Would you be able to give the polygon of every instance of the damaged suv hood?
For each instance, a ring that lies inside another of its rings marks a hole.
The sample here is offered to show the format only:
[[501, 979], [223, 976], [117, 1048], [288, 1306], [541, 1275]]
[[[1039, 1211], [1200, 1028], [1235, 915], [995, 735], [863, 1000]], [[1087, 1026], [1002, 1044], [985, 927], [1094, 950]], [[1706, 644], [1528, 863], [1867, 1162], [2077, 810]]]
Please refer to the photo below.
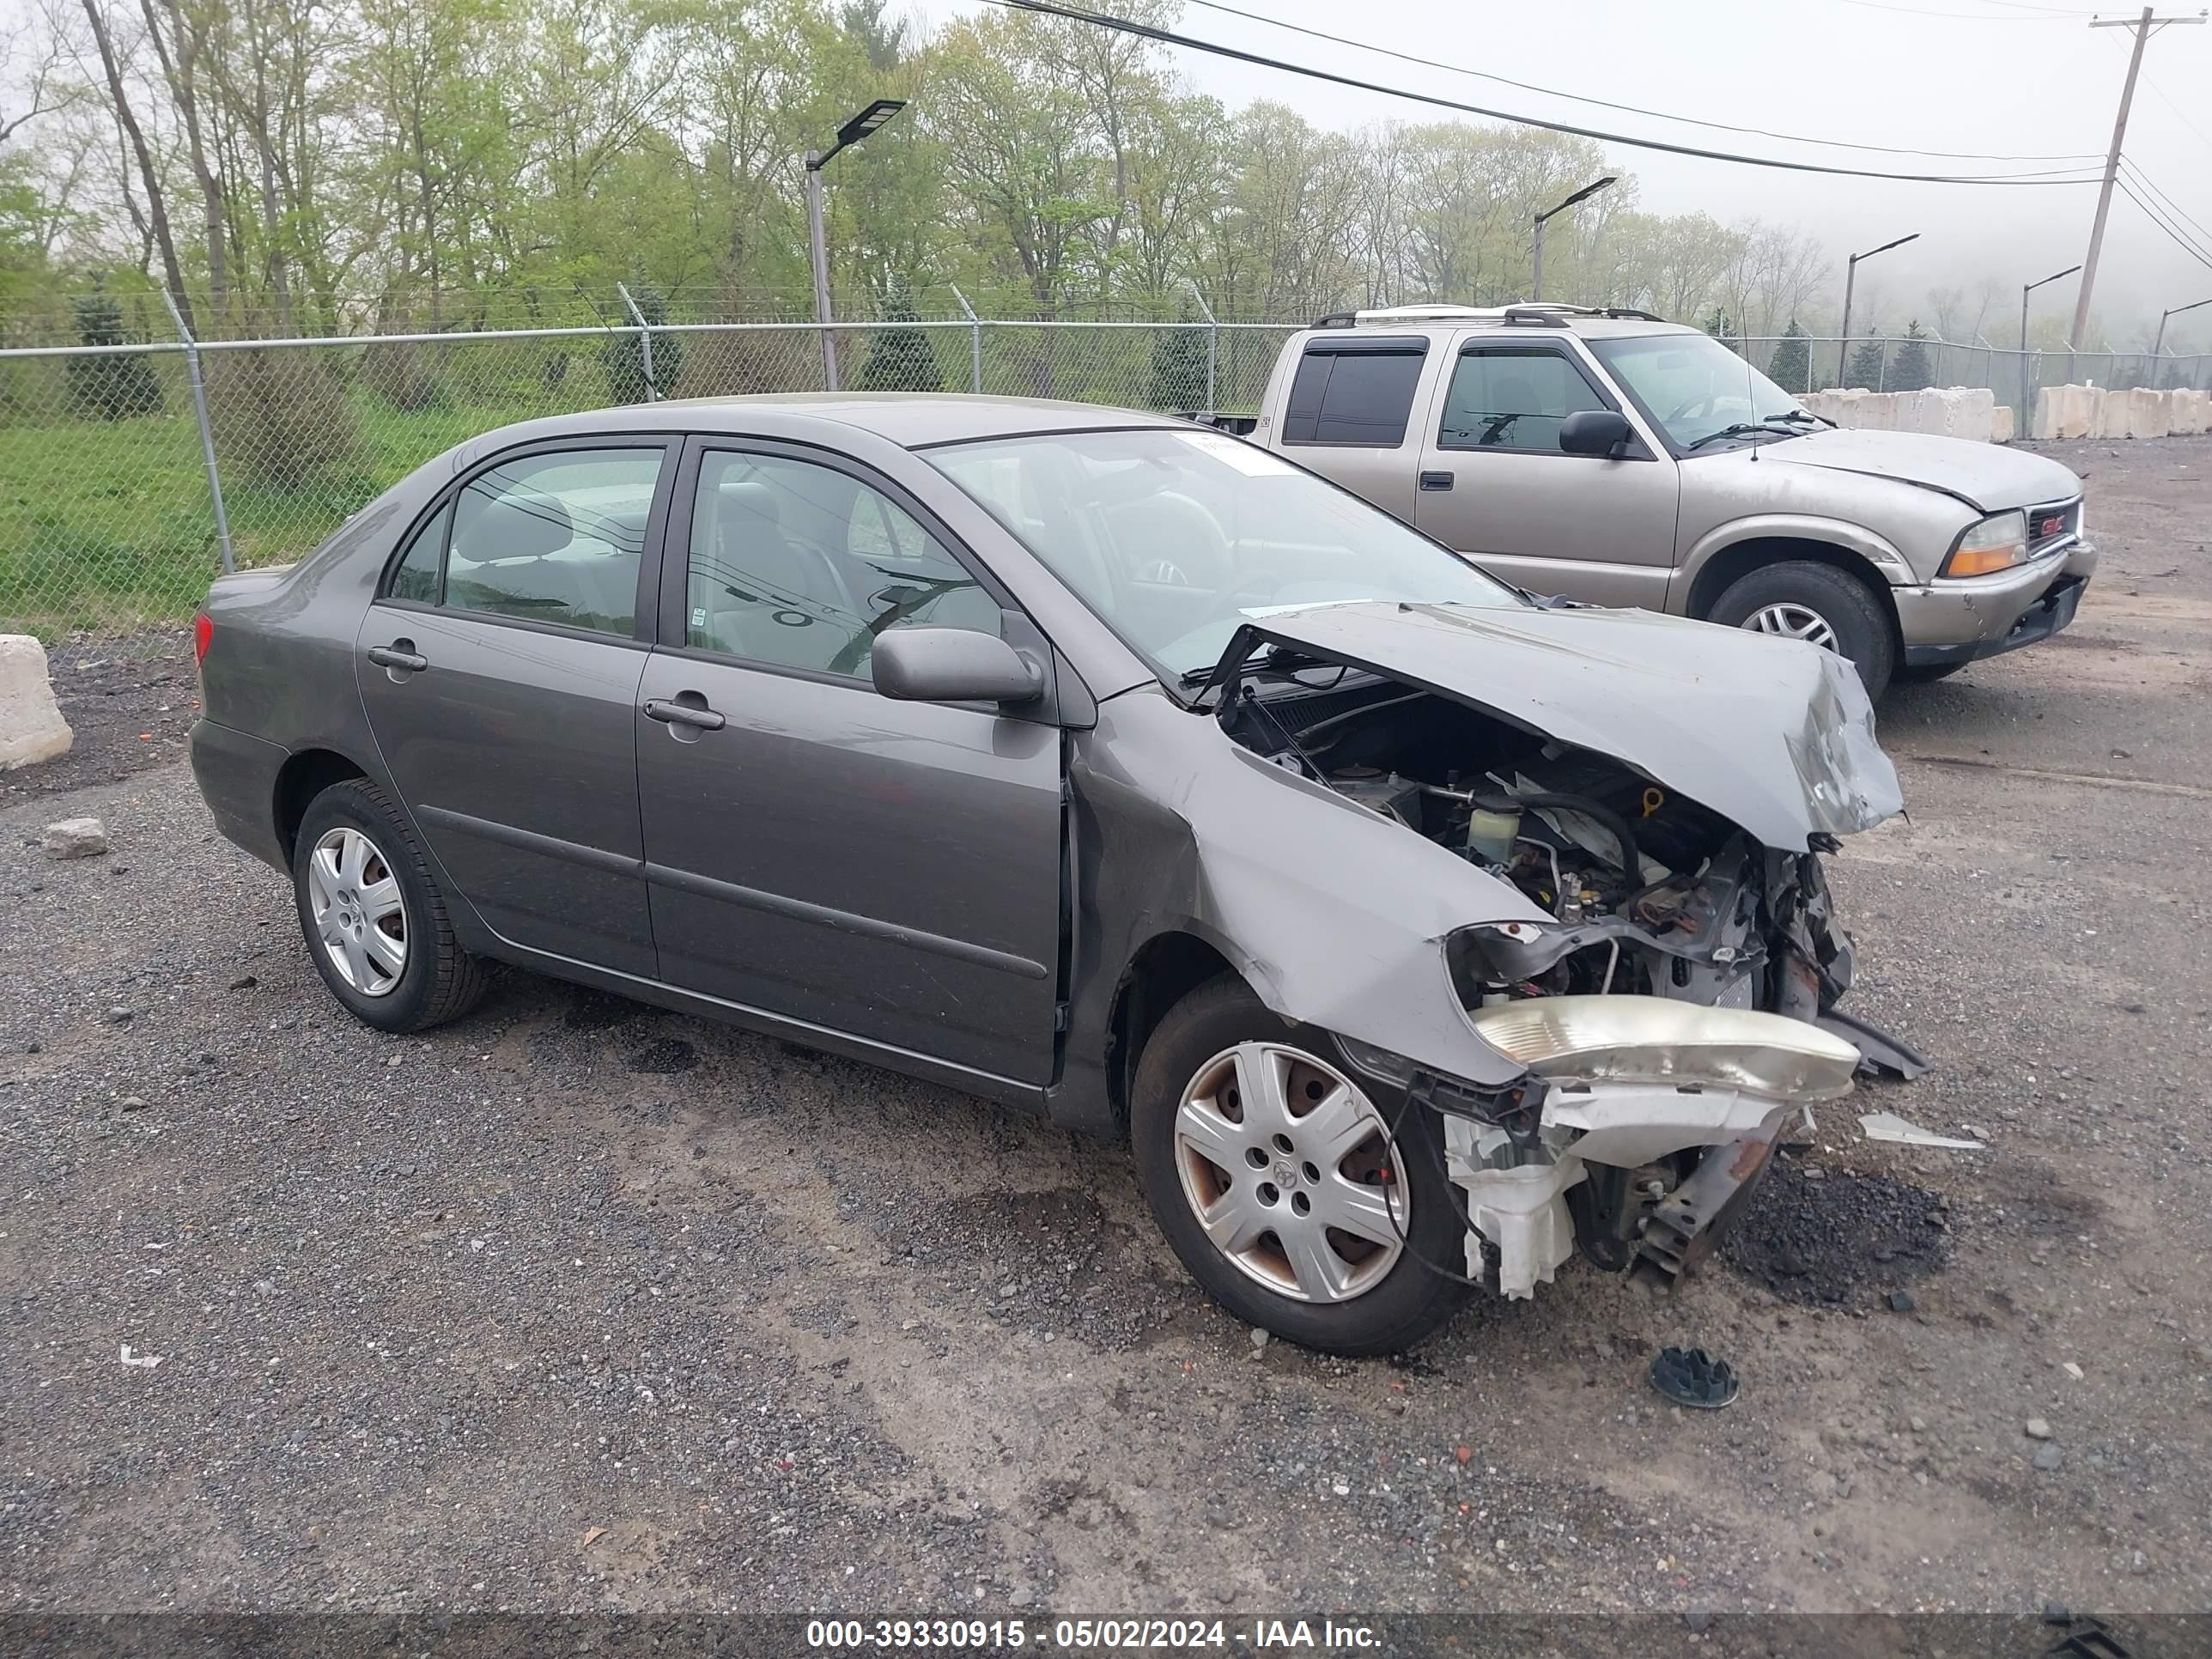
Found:
[[1875, 741], [1872, 707], [1854, 671], [1839, 657], [1798, 641], [1639, 611], [1512, 609], [1359, 601], [1270, 613], [1251, 623], [1248, 635], [1347, 663], [1478, 707], [1542, 734], [1616, 759], [1731, 820], [1768, 848], [1803, 850], [1814, 833], [1848, 834], [1873, 828], [1903, 806], [1895, 769]]
[[2082, 492], [2081, 479], [2060, 462], [2004, 446], [1925, 434], [1869, 429], [1827, 429], [1759, 448], [1759, 465], [1779, 461], [1895, 480], [1946, 494], [1988, 513], [2071, 499]]

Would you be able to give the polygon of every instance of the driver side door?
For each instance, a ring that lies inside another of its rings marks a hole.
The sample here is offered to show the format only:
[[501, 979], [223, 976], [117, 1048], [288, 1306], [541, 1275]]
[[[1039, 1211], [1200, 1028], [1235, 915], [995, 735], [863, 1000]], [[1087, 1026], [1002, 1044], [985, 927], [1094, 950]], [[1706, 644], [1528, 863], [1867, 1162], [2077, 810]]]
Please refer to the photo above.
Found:
[[1416, 526], [1506, 580], [1539, 594], [1559, 594], [1586, 603], [1663, 611], [1674, 556], [1680, 481], [1674, 460], [1638, 436], [1619, 458], [1566, 453], [1559, 447], [1559, 431], [1567, 415], [1585, 410], [1616, 410], [1638, 426], [1638, 416], [1607, 392], [1565, 341], [1555, 338], [1501, 339], [1487, 331], [1461, 341], [1437, 414], [1423, 437], [1416, 496]]

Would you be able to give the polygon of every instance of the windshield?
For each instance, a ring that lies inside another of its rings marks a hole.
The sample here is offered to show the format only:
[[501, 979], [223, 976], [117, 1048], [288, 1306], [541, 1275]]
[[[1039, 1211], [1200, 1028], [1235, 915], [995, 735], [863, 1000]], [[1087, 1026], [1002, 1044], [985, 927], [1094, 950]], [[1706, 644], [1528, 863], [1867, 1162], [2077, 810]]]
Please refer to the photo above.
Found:
[[1510, 608], [1523, 603], [1508, 588], [1377, 509], [1265, 451], [1214, 431], [1151, 428], [990, 440], [932, 448], [922, 456], [979, 501], [1139, 653], [1171, 679], [1213, 665], [1239, 625], [1273, 608], [1372, 599]]
[[[1797, 402], [1745, 360], [1710, 336], [1686, 333], [1590, 339], [1585, 343], [1678, 449], [1723, 447], [1710, 441], [1730, 428], [1770, 422], [1811, 429], [1816, 423]], [[1757, 429], [1742, 436], [1756, 441]]]

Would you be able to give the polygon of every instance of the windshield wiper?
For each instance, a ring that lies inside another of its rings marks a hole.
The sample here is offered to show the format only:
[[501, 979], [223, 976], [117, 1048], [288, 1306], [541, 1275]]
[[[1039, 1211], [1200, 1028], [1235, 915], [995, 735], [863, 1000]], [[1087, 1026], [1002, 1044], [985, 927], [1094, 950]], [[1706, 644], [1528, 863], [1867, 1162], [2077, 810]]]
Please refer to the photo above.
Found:
[[1837, 428], [1838, 423], [1829, 418], [1800, 408], [1794, 408], [1778, 416], [1769, 417], [1793, 423], [1809, 422], [1817, 422], [1831, 428]]
[[1791, 437], [1804, 435], [1797, 428], [1774, 424], [1771, 422], [1735, 423], [1707, 434], [1685, 447], [1685, 453], [1693, 451], [1706, 444], [1723, 438], [1744, 436], [1762, 432]]

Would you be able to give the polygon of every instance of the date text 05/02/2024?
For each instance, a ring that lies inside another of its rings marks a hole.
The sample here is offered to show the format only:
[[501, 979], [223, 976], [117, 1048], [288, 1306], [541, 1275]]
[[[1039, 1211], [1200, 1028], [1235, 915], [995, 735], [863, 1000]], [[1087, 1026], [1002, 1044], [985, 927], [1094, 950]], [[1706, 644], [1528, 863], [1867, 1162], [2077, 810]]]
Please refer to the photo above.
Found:
[[1380, 1639], [1370, 1626], [1294, 1619], [1243, 1620], [1166, 1619], [1066, 1619], [1035, 1620], [1006, 1619], [813, 1620], [806, 1625], [805, 1639], [810, 1649], [876, 1650], [1018, 1649], [1033, 1646], [1081, 1651], [1249, 1650], [1358, 1651], [1376, 1650]]

